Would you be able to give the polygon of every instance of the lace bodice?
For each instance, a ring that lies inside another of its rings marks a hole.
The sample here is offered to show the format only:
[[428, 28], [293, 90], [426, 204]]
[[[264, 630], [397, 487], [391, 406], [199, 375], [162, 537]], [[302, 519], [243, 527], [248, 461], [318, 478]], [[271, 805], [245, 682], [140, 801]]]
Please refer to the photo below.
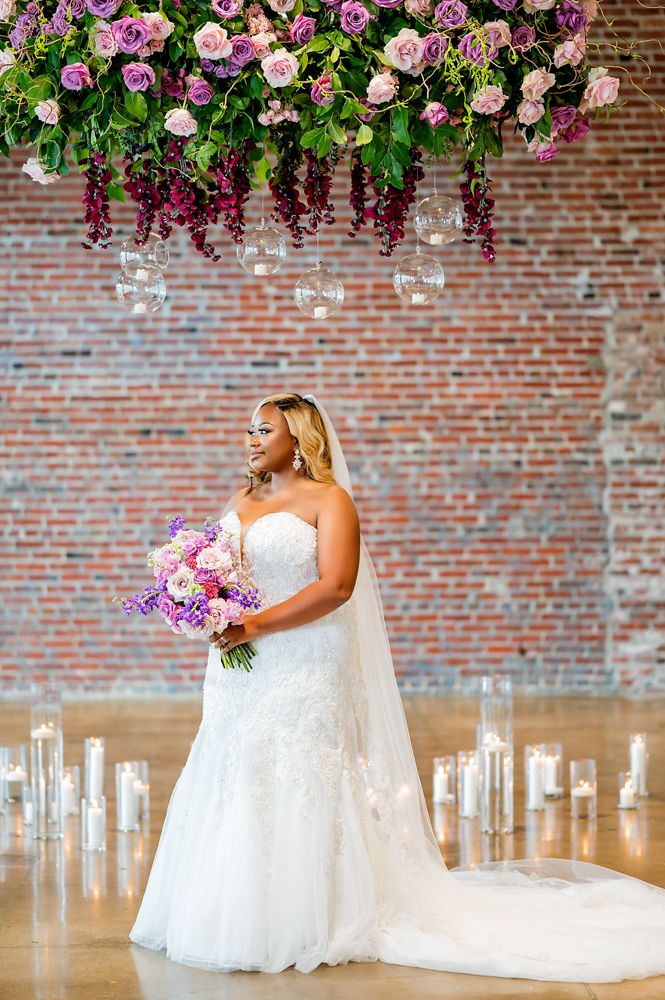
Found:
[[288, 599], [310, 584], [319, 579], [317, 553], [317, 529], [296, 515], [288, 512], [276, 512], [263, 515], [247, 528], [241, 552], [241, 522], [235, 511], [228, 513], [220, 523], [229, 532], [233, 556], [237, 571], [243, 583], [253, 584], [258, 590], [263, 608], [271, 607]]

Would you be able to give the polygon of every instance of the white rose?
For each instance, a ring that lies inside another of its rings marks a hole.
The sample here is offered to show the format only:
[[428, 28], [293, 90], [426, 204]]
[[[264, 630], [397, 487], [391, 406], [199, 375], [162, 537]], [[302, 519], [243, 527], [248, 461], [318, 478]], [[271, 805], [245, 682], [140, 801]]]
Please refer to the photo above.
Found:
[[14, 0], [0, 0], [0, 22], [7, 21], [16, 14], [16, 8]]
[[168, 591], [174, 599], [181, 600], [190, 594], [190, 590], [194, 582], [194, 574], [190, 567], [182, 563], [176, 572], [168, 578], [166, 586]]
[[178, 624], [181, 632], [189, 638], [192, 639], [209, 640], [215, 631], [213, 620], [210, 615], [206, 615], [204, 621], [201, 625], [193, 625], [180, 618]]
[[47, 185], [59, 179], [59, 174], [53, 171], [46, 173], [43, 166], [37, 158], [30, 157], [22, 167], [22, 171], [26, 173], [32, 180]]
[[15, 61], [15, 55], [11, 48], [0, 50], [0, 77], [11, 68]]
[[57, 123], [61, 114], [61, 110], [58, 102], [52, 99], [37, 102], [35, 109], [35, 114], [38, 119], [46, 124], [53, 125]]

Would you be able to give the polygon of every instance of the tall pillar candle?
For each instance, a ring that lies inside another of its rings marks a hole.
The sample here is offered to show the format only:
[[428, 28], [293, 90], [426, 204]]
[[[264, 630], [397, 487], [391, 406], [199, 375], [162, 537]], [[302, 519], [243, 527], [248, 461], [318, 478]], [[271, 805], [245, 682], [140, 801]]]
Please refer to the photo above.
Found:
[[117, 830], [126, 831], [139, 830], [138, 817], [138, 762], [126, 762], [116, 764]]
[[631, 734], [630, 739], [630, 771], [632, 778], [632, 785], [637, 795], [643, 797], [647, 795], [647, 763], [648, 759], [646, 734]]
[[103, 796], [104, 786], [105, 748], [103, 738], [98, 737], [85, 739], [85, 797], [98, 799]]

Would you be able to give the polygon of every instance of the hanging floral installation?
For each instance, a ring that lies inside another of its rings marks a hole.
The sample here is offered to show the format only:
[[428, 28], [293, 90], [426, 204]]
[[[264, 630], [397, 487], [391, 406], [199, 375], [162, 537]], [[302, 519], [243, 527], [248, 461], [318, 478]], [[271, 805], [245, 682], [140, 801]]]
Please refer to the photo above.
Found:
[[[590, 24], [603, 10], [594, 0], [441, 0], [275, 0], [245, 7], [241, 0], [163, 0], [140, 6], [129, 0], [0, 0], [0, 150], [32, 145], [36, 152], [22, 169], [45, 185], [68, 173], [67, 152], [85, 175], [86, 244], [108, 246], [112, 233], [108, 201], [129, 196], [137, 205], [137, 240], [147, 239], [153, 226], [165, 240], [175, 224], [186, 228], [200, 253], [217, 260], [206, 234], [210, 224], [221, 222], [237, 244], [242, 241], [244, 210], [251, 188], [268, 184], [274, 201], [273, 218], [283, 222], [297, 247], [322, 224], [334, 222], [330, 193], [333, 173], [348, 149], [353, 236], [370, 223], [379, 235], [379, 253], [389, 256], [401, 240], [425, 161], [449, 160], [460, 151], [465, 241], [478, 242], [487, 261], [495, 256], [487, 157], [501, 157], [505, 128], [521, 132], [537, 162], [548, 162], [563, 145], [585, 139], [592, 117], [618, 109], [619, 77], [606, 67], [590, 65], [589, 56], [602, 50], [588, 39]], [[608, 48], [637, 60], [636, 46], [613, 37]], [[125, 178], [112, 164], [121, 156]]]

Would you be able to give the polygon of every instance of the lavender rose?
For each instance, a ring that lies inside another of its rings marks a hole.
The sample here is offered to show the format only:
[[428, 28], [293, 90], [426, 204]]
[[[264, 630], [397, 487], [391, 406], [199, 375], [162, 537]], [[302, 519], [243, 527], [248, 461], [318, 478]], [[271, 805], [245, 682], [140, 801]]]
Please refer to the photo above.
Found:
[[[384, 8], [393, 8], [399, 5], [402, 0], [374, 0], [376, 6]], [[329, 0], [325, 1], [329, 3]]]
[[521, 25], [514, 28], [512, 32], [512, 45], [515, 50], [522, 52], [526, 51], [534, 45], [536, 40], [536, 33], [534, 29], [526, 25]]
[[431, 66], [439, 65], [443, 61], [449, 42], [448, 38], [444, 35], [435, 33], [430, 33], [424, 40], [423, 59]]
[[155, 74], [153, 70], [149, 65], [142, 63], [131, 63], [123, 65], [121, 71], [125, 84], [130, 91], [134, 92], [147, 90], [155, 81]]
[[173, 76], [169, 70], [165, 69], [162, 74], [161, 81], [161, 88], [167, 95], [181, 100], [185, 95], [184, 83], [185, 69], [180, 69], [177, 76]]
[[213, 97], [214, 93], [213, 89], [208, 82], [199, 77], [187, 76], [185, 82], [189, 88], [187, 94], [188, 99], [197, 106], [207, 105]]
[[458, 27], [466, 20], [468, 9], [466, 5], [460, 0], [444, 0], [435, 8], [434, 17], [440, 26], [450, 28]]
[[552, 131], [558, 131], [566, 129], [572, 124], [576, 117], [577, 110], [574, 105], [567, 104], [563, 105], [550, 107], [550, 112], [552, 120]]
[[316, 22], [314, 18], [308, 17], [300, 13], [294, 19], [289, 28], [291, 40], [294, 44], [301, 46], [307, 44], [315, 34]]
[[569, 143], [582, 140], [590, 129], [590, 125], [588, 119], [583, 117], [574, 120], [569, 127], [557, 133], [557, 140], [565, 143]]
[[252, 41], [248, 36], [242, 35], [238, 35], [231, 38], [231, 44], [233, 50], [229, 61], [239, 67], [242, 67], [255, 58], [255, 53]]
[[242, 12], [242, 4], [241, 0], [213, 0], [212, 5], [212, 10], [220, 17], [226, 19], [236, 17]]
[[485, 68], [490, 60], [496, 56], [497, 50], [488, 40], [485, 44], [483, 53], [483, 43], [476, 32], [467, 32], [460, 40], [458, 48], [464, 57], [477, 66], [481, 68]]
[[335, 96], [331, 89], [331, 75], [327, 73], [319, 77], [312, 86], [311, 93], [311, 98], [313, 102], [320, 106], [326, 106], [331, 104], [335, 101]]
[[61, 80], [62, 84], [66, 89], [79, 91], [84, 86], [93, 86], [93, 82], [88, 69], [83, 63], [78, 62], [66, 66], [61, 69]]
[[356, 0], [345, 0], [341, 9], [341, 26], [343, 31], [349, 35], [358, 34], [363, 34], [371, 17], [370, 13], [364, 5]]
[[134, 54], [150, 42], [152, 34], [151, 26], [141, 18], [134, 18], [126, 15], [111, 24], [111, 30], [120, 50], [127, 54]]
[[556, 13], [557, 23], [560, 28], [565, 28], [573, 36], [584, 30], [586, 19], [583, 11], [579, 3], [574, 0], [564, 0]]
[[434, 128], [449, 120], [449, 112], [445, 106], [438, 102], [433, 102], [428, 105], [420, 116], [420, 120], [426, 120]]
[[123, 0], [86, 0], [86, 6], [88, 11], [95, 16], [104, 19], [112, 16], [117, 10]]
[[517, 3], [517, 0], [493, 0], [496, 6], [505, 11], [510, 11], [514, 9]]
[[357, 117], [361, 120], [365, 122], [371, 121], [377, 112], [373, 110], [369, 110], [372, 106], [369, 101], [366, 97], [358, 98], [358, 102], [368, 109], [367, 113], [357, 113]]

